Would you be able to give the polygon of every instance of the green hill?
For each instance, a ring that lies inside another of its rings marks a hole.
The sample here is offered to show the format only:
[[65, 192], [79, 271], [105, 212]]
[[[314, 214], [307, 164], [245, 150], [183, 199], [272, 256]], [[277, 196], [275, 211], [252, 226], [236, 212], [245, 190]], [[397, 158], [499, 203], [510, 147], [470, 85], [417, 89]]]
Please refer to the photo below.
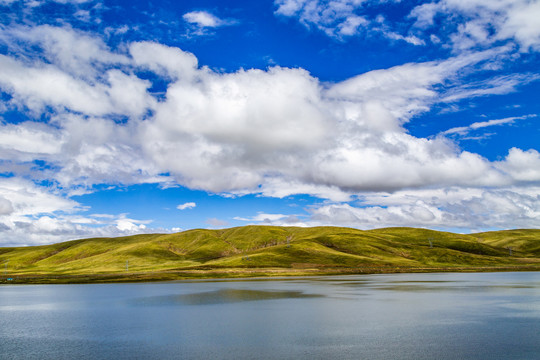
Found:
[[350, 228], [330, 227], [303, 228], [264, 226], [246, 226], [220, 230], [191, 230], [174, 234], [150, 234], [113, 238], [96, 238], [70, 241], [51, 245], [27, 247], [0, 248], [1, 281], [24, 282], [76, 282], [109, 281], [162, 280], [185, 278], [284, 275], [357, 273], [441, 271], [540, 270], [540, 230], [516, 230], [489, 232], [466, 235], [412, 228], [388, 228], [365, 231]]

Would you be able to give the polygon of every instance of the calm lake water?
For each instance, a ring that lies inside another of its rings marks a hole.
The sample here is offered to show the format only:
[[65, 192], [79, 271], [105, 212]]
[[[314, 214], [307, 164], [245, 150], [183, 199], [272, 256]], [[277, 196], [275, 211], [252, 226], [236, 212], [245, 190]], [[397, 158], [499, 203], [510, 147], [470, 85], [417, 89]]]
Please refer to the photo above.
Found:
[[440, 274], [399, 274], [232, 281], [195, 281], [125, 284], [0, 286], [0, 359], [416, 359], [540, 359], [540, 273], [518, 273]]

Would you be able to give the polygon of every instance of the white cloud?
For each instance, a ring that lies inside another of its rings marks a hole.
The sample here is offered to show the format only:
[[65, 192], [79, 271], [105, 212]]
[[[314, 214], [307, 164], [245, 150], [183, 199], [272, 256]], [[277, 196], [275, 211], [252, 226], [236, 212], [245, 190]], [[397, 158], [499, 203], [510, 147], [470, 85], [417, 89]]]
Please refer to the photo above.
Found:
[[128, 218], [124, 215], [120, 215], [122, 216], [120, 218], [116, 220], [116, 226], [119, 231], [132, 233], [136, 233], [142, 230], [146, 230], [146, 226], [143, 224], [151, 221], [144, 221], [136, 220]]
[[292, 16], [301, 11], [307, 2], [307, 0], [278, 0], [273, 2], [278, 6], [276, 13], [281, 15], [288, 16]]
[[55, 178], [64, 187], [68, 188], [80, 186], [89, 187], [95, 184], [106, 183], [126, 183], [124, 184], [166, 182], [166, 177], [159, 175], [159, 171], [152, 163], [148, 163], [146, 158], [138, 143], [141, 135], [136, 121], [125, 124], [118, 124], [111, 120], [73, 115], [62, 115], [55, 119], [56, 124], [63, 135], [62, 150], [59, 154], [46, 159], [60, 167], [55, 174]]
[[193, 54], [183, 51], [178, 48], [166, 46], [155, 42], [135, 42], [130, 45], [129, 50], [132, 57], [136, 65], [145, 68], [147, 68], [159, 75], [176, 79], [180, 78], [186, 80], [192, 79], [195, 76], [198, 64], [197, 59]]
[[[155, 106], [155, 99], [146, 92], [151, 83], [127, 72], [111, 69], [111, 65], [124, 66], [131, 62], [129, 57], [110, 50], [100, 38], [68, 27], [56, 27], [45, 25], [31, 27], [16, 25], [0, 30], [0, 41], [16, 48], [18, 56], [0, 55], [0, 88], [14, 96], [11, 103], [19, 107], [27, 107], [37, 114], [43, 112], [45, 107], [52, 106], [58, 111], [66, 110], [99, 116], [114, 114], [140, 117]], [[43, 56], [46, 60], [32, 59], [37, 54]]]
[[4, 124], [0, 125], [0, 146], [4, 151], [11, 150], [22, 153], [41, 154], [59, 154], [61, 147], [61, 135], [57, 133], [52, 132], [50, 128], [43, 124], [31, 122], [25, 122], [16, 125], [12, 124]]
[[141, 116], [150, 108], [154, 106], [155, 100], [148, 95], [146, 91], [150, 83], [134, 76], [125, 74], [117, 70], [110, 70], [106, 72], [107, 82], [94, 84], [72, 76], [52, 65], [45, 64], [35, 65], [27, 65], [4, 55], [0, 55], [0, 87], [14, 96], [13, 103], [23, 105], [27, 107], [36, 113], [41, 113], [46, 106], [52, 106], [60, 111], [66, 109], [90, 115], [123, 114], [134, 116]]
[[[172, 183], [216, 193], [247, 194], [282, 197], [302, 193], [336, 201], [313, 210], [310, 223], [373, 224], [410, 224], [416, 220], [426, 226], [473, 224], [464, 217], [450, 215], [470, 204], [481, 210], [468, 214], [478, 225], [483, 218], [487, 224], [503, 225], [522, 216], [518, 224], [536, 224], [534, 196], [527, 192], [540, 182], [538, 151], [511, 149], [506, 159], [493, 163], [477, 154], [460, 150], [454, 142], [443, 137], [425, 139], [409, 135], [402, 125], [439, 103], [464, 97], [508, 93], [531, 79], [523, 75], [493, 78], [466, 86], [461, 85], [468, 74], [491, 70], [477, 70], [494, 59], [497, 63], [512, 50], [510, 46], [457, 55], [446, 60], [407, 64], [369, 72], [335, 83], [321, 81], [303, 69], [272, 67], [266, 70], [253, 69], [224, 73], [200, 66], [194, 54], [153, 42], [136, 42], [111, 50], [91, 35], [68, 29], [43, 28], [45, 36], [14, 31], [9, 32], [10, 39], [17, 37], [43, 49], [45, 59], [25, 57], [26, 48], [0, 56], [0, 88], [14, 98], [6, 107], [16, 107], [30, 117], [45, 116], [48, 122], [27, 121], [16, 124], [0, 124], [0, 154], [5, 162], [0, 165], [14, 173], [14, 177], [0, 183], [0, 212], [11, 240], [27, 231], [29, 242], [36, 243], [78, 235], [117, 234], [150, 231], [146, 222], [119, 216], [110, 219], [71, 215], [81, 211], [80, 205], [68, 198], [70, 191], [84, 191], [96, 184]], [[343, 203], [364, 192], [399, 191], [404, 189], [418, 195], [392, 207], [372, 204], [364, 208]], [[433, 201], [419, 193], [424, 187], [438, 191], [460, 188], [478, 192], [469, 203], [446, 203], [442, 200]], [[166, 85], [166, 93], [158, 97], [150, 93], [152, 83], [137, 76], [140, 71], [153, 71]], [[309, 221], [279, 214], [260, 214], [247, 220], [303, 224]], [[464, 129], [449, 129], [446, 134], [463, 132], [508, 123], [524, 117], [514, 117], [475, 123]], [[490, 205], [511, 210], [515, 215], [490, 220], [479, 215]], [[38, 180], [46, 179], [54, 183], [62, 193], [46, 190], [23, 177]], [[80, 42], [87, 48], [74, 47], [72, 55], [66, 46], [56, 44], [66, 37], [68, 44]], [[208, 219], [209, 226], [219, 227], [228, 224], [218, 219]], [[43, 168], [37, 169], [32, 166], [34, 159], [47, 162]], [[294, 4], [304, 6], [307, 2], [287, 3], [294, 11]], [[37, 239], [38, 230], [51, 235]], [[529, 206], [523, 207], [516, 205], [522, 200]], [[90, 57], [84, 48], [96, 52]]]
[[130, 60], [124, 55], [112, 52], [101, 38], [86, 33], [68, 26], [62, 27], [47, 25], [30, 26], [12, 25], [0, 31], [0, 40], [11, 45], [18, 42], [26, 43], [26, 47], [20, 46], [17, 50], [28, 57], [35, 56], [36, 47], [42, 49], [42, 54], [50, 63], [54, 64], [64, 72], [78, 78], [82, 78], [86, 80], [93, 79], [100, 75], [105, 66], [113, 64], [127, 64]]
[[[307, 194], [318, 197], [318, 198], [329, 199], [333, 201], [347, 201], [351, 200], [351, 193], [341, 189], [335, 185], [319, 185], [303, 182], [297, 179], [286, 179], [279, 177], [270, 177], [265, 179], [265, 182], [261, 185], [260, 190], [262, 195], [271, 197], [284, 198], [291, 195], [300, 194]], [[241, 191], [239, 194], [242, 195]]]
[[413, 45], [419, 46], [426, 45], [425, 41], [413, 35], [404, 36], [400, 34], [390, 31], [383, 32], [387, 38], [394, 40], [402, 40]]
[[528, 115], [520, 116], [504, 118], [472, 123], [471, 125], [462, 127], [457, 127], [449, 129], [440, 133], [440, 135], [444, 135], [457, 134], [462, 135], [462, 136], [467, 134], [471, 131], [488, 127], [501, 125], [512, 124], [517, 120], [521, 120], [536, 117], [536, 114], [530, 114]]
[[186, 202], [188, 203], [181, 204], [177, 206], [177, 209], [182, 210], [191, 209], [196, 207], [196, 203], [194, 202]]
[[362, 27], [368, 26], [368, 21], [364, 17], [353, 15], [349, 15], [351, 16], [346, 17], [344, 21], [337, 26], [338, 34], [345, 36], [351, 36], [356, 35], [360, 31]]
[[[96, 85], [90, 85], [65, 73], [56, 66], [35, 64], [29, 67], [6, 56], [1, 59], [16, 70], [0, 74], [0, 84], [22, 102], [68, 109], [83, 114], [59, 113], [54, 117], [54, 125], [36, 125], [30, 122], [5, 126], [6, 131], [19, 134], [16, 141], [11, 137], [0, 138], [0, 143], [6, 150], [24, 152], [25, 159], [42, 158], [55, 165], [52, 176], [66, 188], [111, 182], [132, 183], [174, 181], [182, 185], [214, 192], [251, 193], [280, 196], [301, 192], [342, 201], [355, 192], [366, 190], [386, 190], [437, 185], [490, 186], [505, 185], [513, 178], [478, 155], [460, 151], [451, 143], [442, 139], [421, 139], [408, 135], [401, 126], [413, 117], [428, 110], [436, 102], [447, 99], [453, 88], [441, 93], [436, 87], [454, 80], [463, 69], [469, 69], [507, 50], [503, 48], [454, 57], [444, 61], [408, 64], [366, 73], [341, 82], [324, 84], [304, 70], [273, 67], [267, 70], [242, 70], [232, 73], [217, 73], [205, 67], [199, 68], [193, 54], [155, 43], [130, 43], [131, 66], [151, 70], [168, 78], [169, 84], [164, 98], [158, 101], [148, 91], [150, 83], [121, 68], [106, 71]], [[111, 112], [131, 115], [128, 123], [120, 124], [102, 117]], [[40, 85], [41, 79], [54, 72], [56, 91]], [[150, 108], [155, 113], [140, 121], [139, 116]], [[7, 153], [14, 160], [22, 160], [21, 154]], [[514, 89], [520, 77], [514, 77]], [[104, 54], [102, 58], [115, 58]]]
[[7, 199], [2, 196], [0, 196], [0, 216], [4, 215], [8, 215], [12, 213], [14, 211], [13, 206], [10, 200]]
[[49, 0], [51, 1], [65, 4], [69, 3], [76, 4], [80, 4], [90, 2], [95, 0]]
[[497, 166], [503, 171], [510, 175], [514, 180], [518, 181], [531, 182], [536, 183], [540, 182], [540, 154], [537, 150], [531, 149], [526, 151], [516, 148], [509, 149], [508, 155], [505, 160], [497, 163]]
[[536, 51], [540, 50], [540, 24], [538, 20], [540, 17], [540, 3], [537, 1], [519, 1], [513, 3], [508, 12], [506, 20], [501, 27], [497, 37], [502, 39], [509, 38], [515, 38], [521, 46], [524, 51], [532, 49]]
[[457, 23], [456, 28], [448, 36], [455, 51], [465, 51], [479, 46], [483, 47], [490, 46], [498, 41], [510, 40], [518, 44], [523, 52], [540, 49], [540, 26], [537, 20], [540, 15], [540, 5], [537, 1], [519, 0], [502, 0], [498, 1], [482, 0], [472, 0], [468, 1], [456, 0], [441, 0], [430, 3], [420, 5], [412, 10], [410, 17], [416, 19], [416, 26], [421, 29], [427, 29], [434, 25], [434, 18], [439, 17], [446, 23]]
[[85, 237], [99, 237], [129, 235], [144, 232], [168, 232], [167, 229], [148, 228], [149, 220], [138, 220], [129, 218], [124, 214], [117, 215], [109, 214], [91, 214], [87, 216], [76, 214], [80, 213], [84, 214], [85, 208], [75, 201], [68, 199], [62, 193], [35, 184], [27, 180], [13, 177], [9, 178], [0, 178], [0, 233], [2, 246], [39, 245], [75, 239]]
[[322, 31], [328, 36], [340, 39], [347, 37], [354, 36], [359, 34], [372, 26], [371, 22], [366, 17], [359, 15], [366, 2], [362, 0], [337, 0], [328, 2], [317, 0], [275, 0], [274, 2], [277, 7], [275, 14], [288, 17], [297, 17], [300, 23], [308, 28], [314, 27]]
[[55, 2], [63, 4], [80, 4], [92, 1], [95, 1], [93, 0], [0, 0], [0, 5], [9, 5], [14, 3], [15, 2], [22, 2], [26, 5], [30, 7], [35, 7], [43, 4], [49, 1], [51, 2]]
[[46, 104], [58, 107], [68, 107], [76, 111], [93, 114], [101, 114], [113, 111], [109, 100], [104, 92], [72, 77], [50, 65], [34, 66], [26, 66], [19, 62], [4, 55], [0, 55], [0, 84], [4, 90], [13, 94], [16, 102], [22, 103], [36, 112], [40, 112]]
[[[396, 226], [411, 226], [446, 229], [465, 231], [479, 231], [493, 229], [526, 228], [538, 228], [540, 224], [539, 187], [534, 187], [526, 189], [513, 187], [496, 189], [462, 188], [449, 188], [399, 191], [394, 193], [376, 193], [364, 194], [363, 200], [356, 205], [344, 203], [325, 204], [318, 206], [314, 206], [309, 209], [309, 218], [303, 220], [303, 224], [314, 226], [325, 225], [348, 226], [363, 229], [367, 229]], [[279, 220], [271, 222], [276, 225], [287, 225]]]
[[238, 23], [235, 19], [222, 19], [206, 11], [193, 11], [184, 14], [182, 19], [186, 22], [191, 26], [191, 30], [188, 34], [197, 36], [213, 34], [212, 30], [221, 27], [234, 25]]
[[475, 97], [493, 95], [501, 95], [515, 92], [517, 87], [522, 86], [526, 84], [540, 79], [540, 76], [535, 74], [512, 74], [490, 78], [486, 80], [477, 82], [472, 82], [462, 86], [457, 87], [447, 92], [446, 96], [441, 100], [445, 102], [453, 102], [465, 99], [470, 99]]
[[[362, 34], [366, 36], [383, 36], [391, 40], [402, 40], [414, 45], [425, 45], [428, 39], [443, 46], [450, 45], [456, 53], [467, 51], [478, 47], [487, 48], [499, 41], [510, 41], [518, 44], [523, 52], [540, 50], [540, 26], [537, 20], [540, 16], [540, 2], [525, 0], [473, 0], [469, 1], [457, 0], [440, 0], [421, 4], [413, 8], [408, 15], [404, 14], [403, 18], [390, 22], [384, 18], [385, 9], [381, 9], [381, 4], [392, 7], [392, 1], [336, 0], [331, 1], [315, 0], [275, 0], [275, 15], [294, 18], [308, 28], [316, 28], [331, 37], [341, 39]], [[439, 37], [430, 31], [439, 22], [445, 23], [444, 27], [438, 26]]]
[[310, 226], [314, 226], [318, 224], [310, 220], [304, 221], [305, 216], [292, 215], [278, 214], [271, 214], [259, 212], [255, 216], [249, 217], [234, 217], [234, 220], [246, 222], [249, 225], [267, 225], [290, 226], [305, 227]]
[[223, 25], [223, 21], [214, 15], [209, 13], [205, 11], [193, 11], [183, 15], [183, 19], [187, 22], [194, 24], [200, 27], [218, 27]]
[[13, 210], [10, 214], [20, 219], [21, 216], [37, 216], [41, 214], [51, 214], [58, 211], [69, 213], [80, 210], [79, 205], [77, 202], [64, 198], [60, 195], [34, 184], [30, 181], [14, 177], [8, 177], [6, 178], [0, 178], [0, 196], [11, 203]]
[[351, 37], [360, 35], [373, 36], [381, 36], [394, 41], [404, 41], [415, 46], [425, 45], [425, 41], [412, 34], [401, 34], [385, 21], [384, 17], [379, 13], [372, 15], [373, 11], [378, 12], [372, 9], [380, 6], [380, 2], [371, 2], [363, 0], [335, 0], [331, 1], [313, 0], [275, 0], [274, 2], [277, 7], [275, 15], [297, 18], [299, 22], [308, 28], [314, 27], [323, 32], [328, 36], [341, 40]]
[[228, 225], [229, 224], [227, 221], [215, 218], [210, 218], [206, 220], [206, 223], [211, 226], [209, 227], [216, 228], [222, 228]]
[[280, 220], [289, 216], [290, 215], [278, 214], [269, 214], [260, 212], [254, 216], [249, 218], [239, 217], [234, 217], [235, 220], [253, 222], [272, 222], [278, 220]]

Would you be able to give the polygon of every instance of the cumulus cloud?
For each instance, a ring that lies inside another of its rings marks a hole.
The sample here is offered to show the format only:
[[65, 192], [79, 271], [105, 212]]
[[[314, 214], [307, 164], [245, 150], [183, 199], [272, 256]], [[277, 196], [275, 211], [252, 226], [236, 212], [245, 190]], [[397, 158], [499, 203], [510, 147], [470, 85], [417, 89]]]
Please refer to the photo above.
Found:
[[0, 178], [0, 234], [3, 246], [37, 245], [69, 240], [85, 237], [96, 237], [129, 235], [144, 232], [169, 232], [165, 229], [148, 228], [149, 220], [140, 220], [128, 218], [126, 214], [95, 214], [83, 215], [88, 209], [82, 206], [77, 202], [67, 198], [59, 191], [37, 185], [30, 181], [15, 177]]
[[[405, 224], [417, 219], [418, 224], [468, 224], [465, 217], [448, 217], [468, 205], [480, 209], [468, 216], [502, 226], [504, 219], [490, 220], [481, 216], [484, 204], [510, 210], [519, 215], [506, 217], [509, 222], [521, 216], [521, 224], [535, 224], [535, 197], [524, 190], [534, 188], [540, 180], [540, 159], [536, 150], [511, 149], [507, 158], [493, 163], [478, 154], [460, 150], [454, 142], [445, 137], [417, 138], [403, 128], [413, 118], [430, 110], [434, 104], [459, 100], [463, 97], [509, 93], [531, 80], [521, 75], [475, 82], [474, 88], [463, 87], [464, 77], [486, 71], [486, 65], [510, 54], [511, 46], [458, 54], [445, 60], [406, 64], [361, 74], [339, 82], [324, 82], [303, 69], [274, 66], [265, 70], [251, 69], [227, 73], [200, 66], [195, 55], [177, 48], [147, 41], [124, 44], [117, 49], [110, 49], [96, 36], [67, 28], [41, 27], [42, 33], [29, 28], [4, 29], [1, 39], [10, 50], [0, 57], [0, 88], [6, 96], [6, 109], [18, 109], [30, 119], [45, 117], [45, 121], [25, 121], [15, 124], [0, 123], [0, 154], [13, 172], [13, 177], [0, 180], [0, 215], [8, 217], [1, 220], [13, 238], [30, 228], [28, 234], [49, 233], [49, 240], [75, 234], [132, 233], [150, 230], [147, 222], [119, 216], [106, 220], [98, 217], [74, 217], [70, 215], [82, 211], [79, 204], [69, 199], [70, 192], [87, 190], [98, 184], [171, 183], [216, 193], [235, 194], [259, 194], [278, 197], [304, 193], [336, 202], [312, 210], [311, 223], [361, 224], [379, 219], [381, 224]], [[366, 192], [417, 192], [426, 187], [433, 189], [464, 189], [480, 191], [470, 202], [451, 203], [420, 196], [392, 206], [363, 203], [364, 207], [347, 202]], [[246, 220], [303, 224], [305, 220], [278, 214], [259, 214]], [[471, 124], [463, 129], [450, 129], [446, 134], [508, 123], [522, 118], [516, 117]], [[307, 1], [282, 2], [281, 13], [286, 14], [307, 6]], [[164, 93], [157, 96], [151, 92], [154, 80], [165, 82]], [[42, 180], [50, 180], [56, 186], [49, 191], [37, 185]], [[208, 219], [209, 226], [220, 227], [228, 224], [218, 219]], [[429, 15], [417, 16], [419, 24], [429, 24]], [[29, 57], [32, 48], [42, 49], [38, 56]], [[178, 206], [180, 210], [195, 207], [195, 202]], [[347, 1], [342, 10], [361, 2]], [[32, 166], [34, 160], [46, 163], [41, 167]], [[530, 205], [525, 208], [516, 205], [518, 200]], [[42, 241], [30, 235], [32, 243]], [[140, 73], [153, 72], [143, 79]]]
[[193, 78], [196, 72], [198, 65], [197, 59], [193, 54], [183, 51], [178, 48], [166, 46], [158, 43], [145, 41], [132, 43], [129, 48], [130, 54], [136, 66], [147, 68], [159, 75], [175, 79], [185, 79], [189, 80]]
[[54, 64], [63, 71], [80, 78], [87, 79], [93, 79], [107, 66], [113, 64], [125, 64], [129, 61], [125, 55], [112, 52], [101, 38], [67, 26], [62, 27], [47, 25], [27, 26], [14, 24], [0, 31], [0, 39], [4, 42], [10, 44], [21, 42], [26, 43], [26, 47], [21, 46], [17, 49], [20, 55], [31, 59], [37, 48], [41, 49], [41, 55], [50, 63]]
[[[268, 177], [258, 190], [259, 190], [262, 195], [271, 197], [284, 198], [291, 195], [300, 194], [309, 194], [322, 199], [329, 199], [333, 201], [350, 201], [352, 193], [342, 189], [335, 185], [316, 184], [303, 182], [298, 179], [275, 177]], [[236, 194], [243, 195], [250, 192], [235, 192]]]
[[540, 154], [537, 150], [531, 149], [526, 151], [516, 148], [511, 148], [508, 155], [505, 160], [498, 163], [497, 166], [503, 171], [509, 174], [514, 180], [519, 181], [539, 183], [540, 177]]
[[147, 223], [152, 221], [143, 221], [127, 218], [125, 214], [122, 214], [119, 219], [116, 220], [116, 228], [121, 231], [124, 232], [137, 233], [141, 230], [142, 230], [146, 229], [146, 225], [143, 223]]
[[194, 202], [186, 202], [188, 203], [181, 204], [177, 206], [178, 211], [179, 210], [182, 210], [191, 209], [196, 207], [196, 203]]
[[[439, 190], [428, 191], [387, 194], [375, 205], [367, 205], [353, 206], [349, 204], [331, 204], [312, 209], [311, 214], [311, 220], [320, 224], [336, 224], [357, 227], [366, 229], [387, 226], [409, 226], [413, 223], [423, 227], [448, 229], [481, 230], [496, 228], [536, 227], [540, 226], [538, 201], [540, 197], [529, 189], [525, 191], [518, 189], [499, 189], [495, 190], [463, 188], [465, 189], [447, 188]], [[377, 200], [373, 197], [367, 196], [367, 202]]]
[[11, 214], [15, 216], [38, 216], [45, 213], [51, 214], [58, 211], [69, 213], [80, 210], [78, 203], [72, 200], [64, 198], [59, 194], [47, 190], [39, 186], [28, 180], [12, 177], [0, 178], [0, 196], [11, 203], [12, 209]]
[[25, 122], [17, 125], [13, 124], [4, 124], [0, 125], [0, 152], [5, 152], [12, 151], [21, 153], [38, 154], [58, 154], [61, 148], [61, 135], [57, 133], [50, 131], [49, 127], [43, 124], [32, 122]]
[[51, 106], [59, 110], [66, 108], [89, 115], [122, 114], [130, 115], [135, 117], [143, 115], [147, 109], [152, 107], [156, 101], [147, 95], [147, 88], [151, 85], [148, 81], [140, 79], [132, 75], [115, 70], [106, 71], [106, 77], [102, 82], [94, 83], [85, 81], [69, 74], [57, 67], [50, 64], [28, 65], [4, 55], [0, 55], [0, 86], [6, 91], [14, 95], [12, 103], [25, 106], [37, 114], [44, 111], [45, 107]]
[[[168, 78], [169, 83], [164, 98], [159, 100], [148, 92], [149, 81], [140, 79], [127, 68], [110, 70], [89, 82], [73, 77], [56, 65], [35, 63], [30, 66], [4, 55], [0, 59], [12, 67], [0, 74], [0, 86], [21, 103], [58, 107], [57, 113], [49, 125], [27, 122], [15, 125], [4, 125], [7, 135], [17, 132], [16, 140], [11, 136], [0, 137], [0, 146], [8, 153], [44, 159], [54, 166], [54, 178], [66, 187], [112, 182], [133, 183], [174, 181], [185, 186], [219, 193], [230, 192], [237, 194], [259, 192], [280, 197], [295, 191], [334, 199], [347, 198], [351, 193], [367, 190], [397, 190], [402, 188], [438, 185], [489, 186], [507, 185], [512, 177], [477, 154], [459, 151], [454, 144], [441, 138], [421, 139], [407, 134], [403, 127], [410, 119], [430, 109], [433, 104], [445, 100], [455, 87], [448, 86], [461, 72], [506, 50], [502, 48], [458, 56], [442, 61], [406, 64], [387, 69], [368, 72], [337, 83], [323, 83], [304, 70], [275, 67], [264, 70], [242, 70], [232, 73], [217, 73], [205, 67], [198, 67], [196, 56], [178, 49], [150, 42], [139, 42], [128, 45], [130, 66], [151, 70]], [[121, 124], [107, 117], [116, 114], [129, 115], [130, 121]], [[54, 93], [41, 82], [44, 77], [54, 79]], [[446, 84], [446, 91], [437, 90], [440, 84]], [[112, 54], [102, 59], [117, 58]]]
[[522, 228], [538, 228], [540, 224], [539, 187], [523, 188], [516, 187], [493, 189], [467, 188], [448, 187], [450, 188], [399, 191], [392, 193], [366, 193], [360, 195], [360, 200], [353, 203], [325, 203], [311, 206], [307, 209], [309, 214], [301, 218], [281, 216], [270, 217], [256, 216], [238, 219], [257, 224], [267, 224], [289, 226], [344, 226], [365, 229], [400, 226], [413, 226], [458, 231], [481, 231], [495, 229]]
[[540, 48], [540, 25], [537, 20], [540, 15], [540, 3], [536, 1], [518, 1], [520, 2], [515, 2], [509, 7], [508, 16], [506, 20], [501, 27], [497, 35], [497, 38], [505, 39], [506, 38], [515, 38], [520, 45], [523, 51], [533, 50], [538, 51]]

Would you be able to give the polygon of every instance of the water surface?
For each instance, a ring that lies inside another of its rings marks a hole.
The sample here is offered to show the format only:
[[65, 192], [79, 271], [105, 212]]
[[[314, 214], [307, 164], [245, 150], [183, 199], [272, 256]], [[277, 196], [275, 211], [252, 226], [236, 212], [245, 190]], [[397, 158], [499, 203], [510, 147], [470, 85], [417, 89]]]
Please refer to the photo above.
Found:
[[540, 359], [540, 273], [521, 272], [517, 273], [439, 274], [398, 274], [231, 281], [192, 281], [157, 283], [73, 285], [18, 285], [0, 286], [0, 359], [389, 359]]

